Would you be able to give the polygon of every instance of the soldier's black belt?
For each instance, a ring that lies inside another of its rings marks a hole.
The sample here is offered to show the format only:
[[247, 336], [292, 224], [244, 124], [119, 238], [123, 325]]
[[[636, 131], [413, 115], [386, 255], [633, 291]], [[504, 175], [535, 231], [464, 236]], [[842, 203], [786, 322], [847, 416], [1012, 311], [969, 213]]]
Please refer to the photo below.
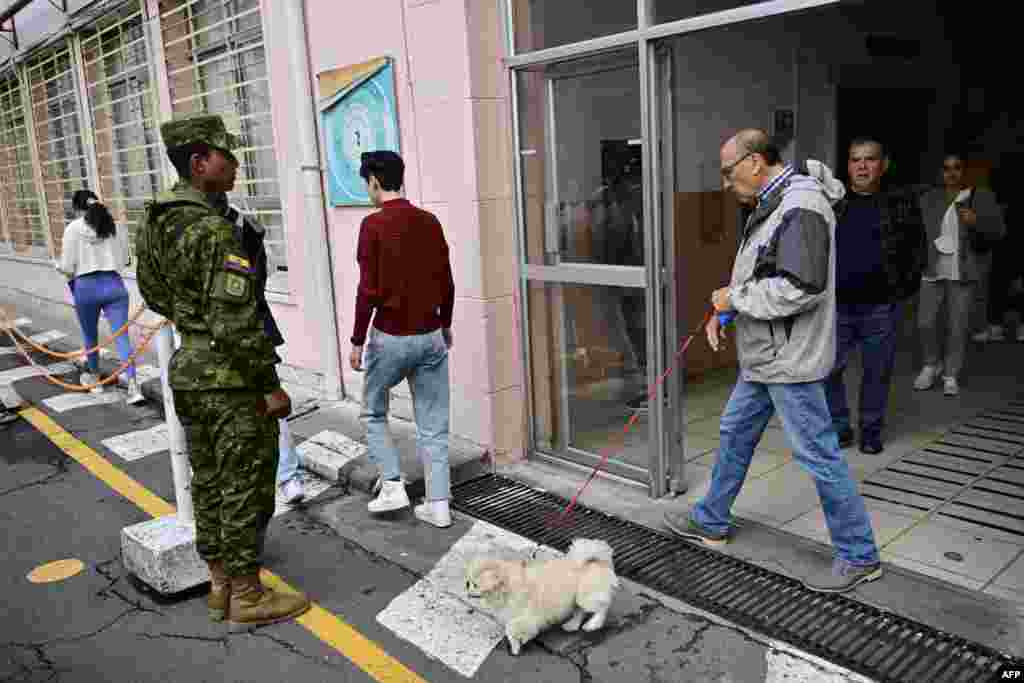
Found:
[[216, 348], [214, 340], [211, 336], [205, 335], [182, 335], [181, 340], [181, 347], [193, 350], [215, 350]]

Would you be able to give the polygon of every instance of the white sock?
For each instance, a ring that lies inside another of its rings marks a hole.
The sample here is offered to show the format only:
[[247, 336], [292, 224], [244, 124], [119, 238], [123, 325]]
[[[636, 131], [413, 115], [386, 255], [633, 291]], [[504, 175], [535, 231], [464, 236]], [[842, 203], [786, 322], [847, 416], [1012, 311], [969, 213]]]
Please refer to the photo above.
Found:
[[449, 504], [449, 500], [438, 500], [430, 501], [430, 510], [432, 514], [439, 515], [450, 514]]

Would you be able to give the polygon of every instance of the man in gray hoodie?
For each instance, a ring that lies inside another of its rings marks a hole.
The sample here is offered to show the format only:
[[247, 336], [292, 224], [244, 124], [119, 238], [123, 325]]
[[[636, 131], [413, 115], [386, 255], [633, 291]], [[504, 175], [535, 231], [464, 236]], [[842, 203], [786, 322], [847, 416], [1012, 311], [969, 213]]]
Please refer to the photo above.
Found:
[[[743, 130], [726, 142], [720, 153], [724, 187], [754, 209], [745, 226], [729, 286], [712, 293], [712, 304], [717, 312], [735, 314], [740, 376], [721, 419], [719, 453], [708, 492], [688, 513], [666, 513], [666, 525], [680, 536], [711, 546], [725, 545], [731, 534], [731, 508], [742, 487], [756, 447], [771, 417], [778, 412], [796, 459], [814, 479], [836, 554], [832, 570], [804, 580], [807, 588], [822, 592], [846, 592], [883, 574], [868, 513], [840, 449], [826, 401], [825, 384], [836, 358], [835, 250], [835, 218], [831, 204], [846, 192], [822, 164], [815, 164], [814, 178], [783, 163], [779, 150], [762, 130]], [[724, 328], [715, 315], [705, 328], [710, 345], [717, 351], [724, 339]]]

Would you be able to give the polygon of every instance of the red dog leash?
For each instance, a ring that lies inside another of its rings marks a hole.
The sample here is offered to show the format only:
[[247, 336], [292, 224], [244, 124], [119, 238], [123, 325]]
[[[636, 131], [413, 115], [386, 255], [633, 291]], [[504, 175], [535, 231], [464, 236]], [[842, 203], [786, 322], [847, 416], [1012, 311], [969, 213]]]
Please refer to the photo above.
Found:
[[[713, 307], [705, 315], [701, 323], [684, 341], [673, 357], [673, 361], [665, 372], [659, 376], [649, 389], [647, 397], [649, 401], [655, 400], [659, 387], [664, 381], [675, 369], [695, 337], [704, 329], [715, 313]], [[581, 495], [601, 470], [605, 467], [612, 452], [611, 446], [604, 448], [604, 454], [587, 479], [570, 501], [562, 512], [549, 518], [550, 526], [559, 526], [567, 520]], [[623, 430], [624, 437], [638, 420], [639, 413], [635, 413], [630, 417]]]

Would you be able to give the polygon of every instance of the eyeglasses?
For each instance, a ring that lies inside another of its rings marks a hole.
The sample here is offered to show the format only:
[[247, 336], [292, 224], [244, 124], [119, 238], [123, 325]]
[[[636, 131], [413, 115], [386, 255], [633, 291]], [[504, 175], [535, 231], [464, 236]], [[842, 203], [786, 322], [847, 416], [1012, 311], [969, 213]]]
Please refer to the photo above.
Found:
[[747, 152], [747, 153], [731, 164], [721, 168], [721, 174], [724, 180], [730, 180], [735, 169], [738, 165], [753, 154], [753, 152]]

